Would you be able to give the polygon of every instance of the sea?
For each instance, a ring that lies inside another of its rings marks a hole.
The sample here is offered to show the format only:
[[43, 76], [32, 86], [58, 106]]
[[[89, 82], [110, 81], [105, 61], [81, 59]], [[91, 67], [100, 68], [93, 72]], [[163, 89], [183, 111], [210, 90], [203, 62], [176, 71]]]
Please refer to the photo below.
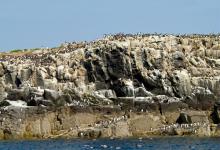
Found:
[[220, 150], [220, 138], [209, 138], [177, 137], [163, 137], [161, 138], [140, 138], [134, 139], [136, 138], [130, 139], [95, 139], [91, 140], [81, 139], [67, 139], [45, 140], [31, 140], [17, 141], [19, 140], [11, 141], [0, 141], [0, 150], [104, 150], [159, 150]]

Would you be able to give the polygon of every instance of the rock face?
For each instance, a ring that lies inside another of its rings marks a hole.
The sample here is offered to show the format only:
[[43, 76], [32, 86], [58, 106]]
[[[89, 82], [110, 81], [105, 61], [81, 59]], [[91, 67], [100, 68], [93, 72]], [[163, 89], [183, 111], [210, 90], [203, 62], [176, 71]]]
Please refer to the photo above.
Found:
[[[220, 67], [220, 37], [217, 35], [194, 35], [184, 36], [162, 35], [130, 35], [116, 34], [118, 35], [107, 36], [102, 39], [88, 43], [87, 42], [75, 43], [66, 43], [57, 48], [41, 50], [27, 53], [5, 53], [0, 55], [0, 100], [3, 109], [8, 104], [16, 104], [9, 101], [23, 101], [27, 104], [27, 108], [35, 106], [40, 107], [44, 106], [49, 107], [71, 106], [88, 107], [92, 107], [96, 106], [103, 107], [118, 107], [123, 111], [156, 112], [161, 115], [186, 109], [210, 111], [214, 106], [215, 102], [220, 98]], [[178, 123], [191, 123], [190, 117], [185, 114], [180, 114]], [[91, 133], [91, 135], [99, 135], [99, 131]], [[118, 126], [124, 126], [123, 123]]]
[[[216, 124], [212, 124], [209, 122], [207, 112], [203, 111], [193, 111], [189, 110], [182, 112], [168, 112], [163, 115], [157, 113], [143, 112], [129, 112], [123, 111], [117, 108], [105, 107], [101, 109], [98, 107], [87, 107], [81, 108], [73, 106], [69, 107], [65, 107], [53, 109], [49, 109], [45, 107], [37, 107], [30, 109], [12, 108], [5, 110], [1, 110], [0, 119], [1, 124], [0, 129], [0, 139], [15, 139], [46, 138], [88, 138], [113, 137], [117, 138], [128, 137], [140, 137], [170, 135], [185, 135], [208, 136], [214, 135], [215, 136], [219, 136], [219, 128]], [[182, 115], [190, 117], [190, 122], [175, 123]]]
[[[202, 109], [206, 110], [211, 108], [216, 100], [220, 97], [219, 88], [219, 72], [220, 40], [218, 36], [202, 36], [196, 35], [188, 36], [156, 35], [119, 35], [109, 36], [97, 41], [89, 43], [84, 42], [80, 43], [67, 43], [58, 48], [25, 54], [10, 54], [1, 56], [0, 71], [0, 79], [1, 101], [6, 100], [21, 100], [28, 101], [37, 97], [41, 97], [54, 103], [65, 95], [71, 97], [67, 102], [63, 99], [63, 104], [69, 103], [73, 103], [72, 100], [76, 100], [83, 105], [88, 105], [96, 103], [88, 100], [88, 96], [106, 100], [114, 97], [152, 97], [160, 95], [174, 98], [185, 103], [190, 107], [197, 109]], [[43, 95], [39, 95], [42, 89], [44, 91]]]

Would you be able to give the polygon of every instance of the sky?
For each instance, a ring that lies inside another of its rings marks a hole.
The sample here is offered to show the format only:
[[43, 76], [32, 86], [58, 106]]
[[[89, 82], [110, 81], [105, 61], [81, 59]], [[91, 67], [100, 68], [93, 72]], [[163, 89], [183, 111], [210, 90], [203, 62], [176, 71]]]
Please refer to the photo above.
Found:
[[0, 0], [0, 51], [7, 51], [13, 49], [35, 48], [48, 47], [55, 47], [65, 42], [82, 41], [90, 41], [103, 37], [104, 34], [125, 33], [162, 33], [181, 34], [198, 33], [203, 34], [216, 33], [220, 33], [220, 0]]

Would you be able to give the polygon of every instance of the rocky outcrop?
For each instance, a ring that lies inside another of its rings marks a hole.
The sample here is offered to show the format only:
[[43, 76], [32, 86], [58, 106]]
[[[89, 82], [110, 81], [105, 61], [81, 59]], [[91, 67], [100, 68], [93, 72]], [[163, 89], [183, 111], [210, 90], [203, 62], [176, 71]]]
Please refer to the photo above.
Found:
[[[156, 113], [159, 117], [157, 125], [163, 124], [160, 116], [165, 116], [170, 113], [177, 112], [179, 116], [170, 122], [164, 123], [193, 124], [192, 116], [183, 112], [186, 110], [193, 110], [211, 112], [214, 107], [214, 111], [210, 118], [210, 114], [206, 116], [216, 124], [219, 123], [217, 115], [217, 110], [214, 106], [220, 97], [220, 88], [219, 84], [220, 74], [219, 63], [220, 53], [220, 39], [218, 35], [191, 35], [187, 36], [161, 35], [128, 35], [119, 34], [106, 36], [102, 39], [91, 42], [69, 43], [62, 44], [60, 47], [51, 49], [44, 49], [32, 52], [18, 53], [2, 53], [0, 56], [0, 105], [3, 110], [17, 107], [25, 109], [35, 109], [39, 107], [54, 108], [72, 106], [81, 108], [106, 107], [118, 108], [123, 112], [139, 112]], [[111, 128], [111, 131], [105, 130], [106, 133], [110, 132], [111, 134], [128, 136], [135, 135], [137, 124], [141, 124], [146, 116], [141, 119], [133, 120], [130, 122], [118, 124], [119, 128], [116, 126]], [[82, 131], [80, 135], [89, 137], [92, 136], [101, 136], [101, 130], [90, 131]], [[151, 128], [149, 124], [143, 127], [143, 133]], [[122, 125], [124, 129], [123, 133], [119, 133], [118, 130]], [[179, 128], [175, 128], [175, 133], [180, 134]], [[151, 120], [153, 118], [149, 117], [145, 119]], [[131, 127], [134, 123], [135, 129]], [[9, 135], [9, 130], [5, 131]], [[142, 131], [142, 126], [139, 131]]]
[[131, 112], [123, 111], [116, 107], [87, 107], [83, 108], [74, 106], [69, 107], [55, 108], [40, 107], [30, 108], [32, 109], [14, 107], [6, 110], [1, 110], [0, 119], [1, 126], [0, 127], [0, 139], [25, 139], [48, 138], [95, 138], [110, 137], [114, 138], [135, 137], [160, 136], [178, 135], [180, 136], [184, 135], [205, 136], [219, 136], [219, 127], [211, 122], [209, 116], [210, 112], [204, 111], [195, 111], [189, 110], [172, 112], [168, 112], [162, 115], [155, 112]]

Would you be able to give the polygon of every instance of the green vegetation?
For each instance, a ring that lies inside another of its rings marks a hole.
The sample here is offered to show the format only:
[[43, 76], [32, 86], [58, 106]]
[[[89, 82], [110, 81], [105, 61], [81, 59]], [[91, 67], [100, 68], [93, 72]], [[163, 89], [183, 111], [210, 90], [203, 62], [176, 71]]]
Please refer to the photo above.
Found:
[[15, 50], [10, 50], [10, 54], [11, 53], [23, 52], [23, 50], [19, 49], [13, 49]]
[[29, 51], [33, 51], [40, 50], [40, 48], [32, 48], [34, 49], [29, 49]]
[[40, 48], [35, 48], [31, 49], [17, 49], [11, 50], [8, 52], [13, 53], [24, 52], [28, 52], [28, 51], [32, 52], [33, 51], [40, 50]]

